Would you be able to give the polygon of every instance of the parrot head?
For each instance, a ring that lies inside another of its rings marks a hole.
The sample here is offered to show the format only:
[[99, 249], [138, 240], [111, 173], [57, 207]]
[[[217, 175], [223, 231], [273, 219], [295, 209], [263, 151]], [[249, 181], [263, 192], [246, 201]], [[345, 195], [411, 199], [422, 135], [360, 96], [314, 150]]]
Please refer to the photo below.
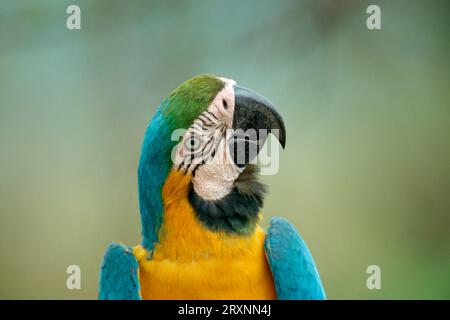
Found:
[[284, 148], [286, 140], [286, 133], [283, 120], [273, 104], [265, 97], [249, 89], [239, 86], [235, 81], [211, 75], [199, 75], [183, 83], [162, 101], [146, 131], [142, 148], [138, 174], [139, 199], [141, 215], [143, 242], [144, 247], [151, 249], [158, 240], [164, 216], [163, 188], [167, 181], [169, 174], [176, 172], [176, 176], [188, 184], [187, 198], [198, 220], [208, 229], [236, 234], [247, 234], [253, 230], [258, 220], [258, 215], [263, 203], [265, 188], [257, 179], [257, 166], [251, 163], [259, 153], [265, 142], [269, 133], [273, 134]]

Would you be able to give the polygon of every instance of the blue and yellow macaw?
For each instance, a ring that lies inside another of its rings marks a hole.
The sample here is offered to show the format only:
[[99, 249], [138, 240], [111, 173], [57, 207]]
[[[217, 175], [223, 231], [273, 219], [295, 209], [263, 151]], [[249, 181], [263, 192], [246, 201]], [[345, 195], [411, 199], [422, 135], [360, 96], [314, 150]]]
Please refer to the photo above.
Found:
[[252, 162], [264, 144], [268, 133], [275, 135], [284, 149], [286, 139], [284, 122], [272, 103], [264, 97], [248, 89], [237, 85], [235, 81], [210, 75], [199, 75], [185, 82], [160, 104], [146, 131], [142, 148], [138, 172], [139, 199], [142, 228], [142, 244], [131, 248], [113, 241], [107, 249], [101, 267], [99, 299], [325, 299], [325, 293], [313, 259], [305, 243], [293, 225], [279, 217], [272, 218], [267, 233], [258, 224], [266, 188], [257, 179], [258, 168]]

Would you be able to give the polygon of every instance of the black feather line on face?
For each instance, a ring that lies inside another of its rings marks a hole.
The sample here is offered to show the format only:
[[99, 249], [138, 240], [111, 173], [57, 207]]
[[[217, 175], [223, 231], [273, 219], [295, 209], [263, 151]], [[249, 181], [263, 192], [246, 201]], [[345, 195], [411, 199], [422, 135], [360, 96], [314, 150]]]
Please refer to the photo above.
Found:
[[207, 110], [205, 111], [217, 121], [219, 121], [219, 120], [211, 111]]
[[263, 205], [264, 196], [267, 192], [266, 186], [258, 181], [259, 168], [255, 165], [248, 165], [244, 171], [240, 174], [234, 183], [232, 189], [229, 194], [218, 200], [207, 200], [198, 195], [191, 184], [189, 195], [189, 200], [195, 212], [198, 219], [208, 228], [213, 231], [224, 231], [228, 233], [243, 235], [252, 233], [256, 226], [258, 219], [258, 215]]
[[[225, 124], [219, 120], [211, 111], [207, 110], [203, 112], [193, 124], [190, 129], [201, 131], [202, 133], [191, 132], [186, 140], [187, 141], [191, 141], [188, 139], [192, 139], [198, 134], [199, 138], [204, 134], [214, 130], [220, 130], [222, 134], [221, 137], [211, 136], [209, 138], [204, 145], [200, 152], [193, 150], [187, 150], [187, 153], [184, 157], [180, 165], [177, 166], [177, 170], [179, 171], [183, 169], [185, 173], [193, 168], [193, 174], [195, 174], [195, 170], [201, 165], [205, 163], [209, 159], [208, 154], [212, 151], [212, 158], [215, 154], [215, 150], [218, 146], [221, 140], [226, 134], [225, 127], [221, 127]], [[200, 158], [200, 164], [197, 160], [194, 164], [194, 159]], [[187, 148], [183, 144], [182, 148]]]

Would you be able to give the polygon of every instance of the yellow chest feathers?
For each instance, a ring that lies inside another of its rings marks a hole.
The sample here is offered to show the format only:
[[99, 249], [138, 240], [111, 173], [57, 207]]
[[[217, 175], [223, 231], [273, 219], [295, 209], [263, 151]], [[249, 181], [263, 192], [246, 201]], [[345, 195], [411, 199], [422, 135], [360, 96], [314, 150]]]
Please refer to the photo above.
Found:
[[187, 199], [187, 185], [190, 177], [181, 175], [174, 170], [169, 176], [163, 190], [164, 208], [164, 220], [160, 233], [160, 241], [156, 244], [152, 254], [146, 251], [141, 245], [134, 248], [134, 253], [139, 262], [140, 268], [139, 274], [141, 287], [141, 295], [143, 299], [276, 299], [272, 275], [265, 256], [264, 245], [265, 232], [258, 226], [250, 236], [237, 236], [208, 230], [195, 218], [195, 214]]

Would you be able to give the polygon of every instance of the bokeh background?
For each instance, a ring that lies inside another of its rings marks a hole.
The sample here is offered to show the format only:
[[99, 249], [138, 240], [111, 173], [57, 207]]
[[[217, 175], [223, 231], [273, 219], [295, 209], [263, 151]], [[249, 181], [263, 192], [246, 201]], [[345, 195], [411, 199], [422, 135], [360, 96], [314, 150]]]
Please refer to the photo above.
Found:
[[[272, 215], [283, 215], [296, 225], [312, 250], [329, 297], [333, 299], [413, 299], [450, 298], [450, 96], [449, 89], [450, 25], [448, 1], [352, 1], [348, 0], [224, 1], [199, 0], [185, 1], [37, 1], [9, 0], [0, 3], [0, 299], [95, 299], [102, 255], [108, 243], [116, 239], [132, 246], [140, 242], [140, 224], [137, 197], [137, 167], [143, 133], [158, 103], [183, 81], [199, 73], [212, 73], [228, 77], [267, 96], [277, 104], [286, 121], [288, 135], [287, 148], [282, 154], [279, 174], [262, 178], [272, 189], [264, 207], [265, 225]], [[382, 15], [382, 30], [371, 31], [366, 28], [366, 9], [369, 4], [379, 4]], [[82, 30], [71, 31], [66, 28], [66, 8], [70, 3], [81, 6]], [[82, 272], [81, 290], [66, 290], [66, 266], [78, 264]], [[382, 274], [382, 290], [368, 290], [366, 268], [373, 264], [380, 265]]]

